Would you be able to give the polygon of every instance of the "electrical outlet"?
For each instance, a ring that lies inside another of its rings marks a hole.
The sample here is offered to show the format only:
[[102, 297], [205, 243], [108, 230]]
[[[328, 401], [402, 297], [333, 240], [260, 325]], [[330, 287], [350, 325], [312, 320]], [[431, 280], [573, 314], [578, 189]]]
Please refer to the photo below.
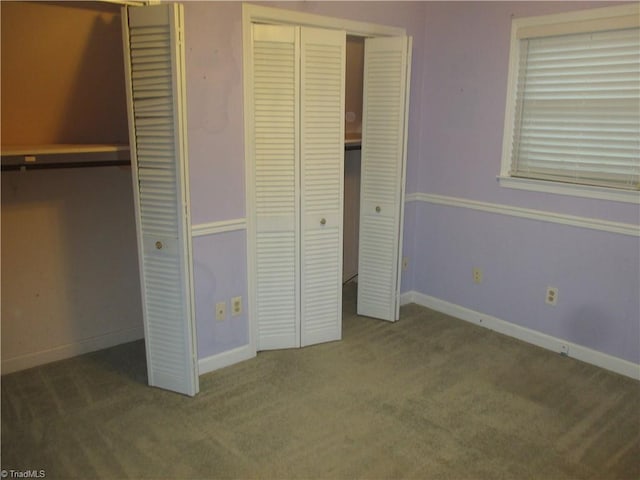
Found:
[[483, 278], [483, 274], [482, 269], [478, 268], [473, 268], [473, 282], [477, 284], [479, 284], [482, 282]]
[[220, 321], [224, 321], [226, 317], [226, 302], [222, 301], [224, 302], [220, 302], [216, 303], [216, 320]]
[[546, 303], [550, 305], [555, 306], [557, 303], [558, 293], [558, 289], [554, 287], [547, 287], [545, 302]]
[[405, 256], [402, 260], [402, 270], [404, 271], [408, 270], [409, 264], [409, 258]]
[[241, 296], [231, 297], [232, 316], [236, 316], [241, 314], [242, 312], [242, 298]]
[[569, 346], [566, 344], [561, 344], [559, 353], [563, 356], [569, 356]]

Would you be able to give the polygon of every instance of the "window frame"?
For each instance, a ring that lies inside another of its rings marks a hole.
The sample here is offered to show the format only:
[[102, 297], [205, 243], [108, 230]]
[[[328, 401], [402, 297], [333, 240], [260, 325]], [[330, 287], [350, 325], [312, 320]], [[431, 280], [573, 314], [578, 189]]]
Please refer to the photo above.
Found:
[[609, 29], [623, 28], [620, 24], [637, 22], [640, 15], [640, 5], [634, 2], [629, 4], [533, 17], [516, 18], [512, 19], [509, 59], [509, 65], [500, 174], [497, 178], [501, 187], [607, 200], [620, 202], [640, 204], [640, 191], [565, 182], [511, 176], [510, 172], [512, 163], [513, 137], [515, 124], [516, 96], [520, 56], [520, 40], [540, 36], [559, 35], [602, 30], [605, 26]]

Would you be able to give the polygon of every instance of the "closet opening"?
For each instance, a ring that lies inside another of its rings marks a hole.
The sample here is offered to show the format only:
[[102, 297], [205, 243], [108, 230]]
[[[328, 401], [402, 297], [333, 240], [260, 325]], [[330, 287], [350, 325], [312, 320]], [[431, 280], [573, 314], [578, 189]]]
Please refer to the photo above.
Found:
[[[2, 164], [2, 368], [3, 374], [142, 339], [143, 329], [134, 206], [130, 165], [120, 5], [104, 2], [1, 2]], [[144, 348], [140, 342], [135, 349], [144, 359]]]
[[348, 311], [355, 311], [357, 300], [360, 207], [361, 155], [363, 92], [364, 52], [364, 37], [347, 35], [346, 40], [345, 103], [345, 141], [344, 164], [343, 251], [343, 301], [346, 305]]

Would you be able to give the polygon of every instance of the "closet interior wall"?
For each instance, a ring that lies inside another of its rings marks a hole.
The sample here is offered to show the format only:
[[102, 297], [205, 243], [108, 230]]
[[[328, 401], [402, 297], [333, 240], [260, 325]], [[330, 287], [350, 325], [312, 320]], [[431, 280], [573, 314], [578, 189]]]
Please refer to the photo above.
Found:
[[364, 37], [347, 36], [346, 43], [346, 80], [345, 103], [345, 148], [344, 181], [344, 231], [343, 254], [343, 283], [357, 278], [358, 268], [358, 255], [360, 204], [361, 158], [360, 142], [362, 131], [363, 79], [364, 57]]
[[[2, 172], [1, 251], [2, 273], [2, 374], [141, 338], [143, 333], [130, 166], [112, 166]], [[57, 144], [128, 144], [128, 135], [119, 6], [100, 2], [1, 2], [2, 146]]]

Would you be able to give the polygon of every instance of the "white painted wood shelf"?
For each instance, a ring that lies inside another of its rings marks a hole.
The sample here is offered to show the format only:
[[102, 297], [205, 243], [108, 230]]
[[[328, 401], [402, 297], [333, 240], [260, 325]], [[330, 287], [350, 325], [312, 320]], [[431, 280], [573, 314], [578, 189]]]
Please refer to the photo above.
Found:
[[346, 138], [344, 143], [345, 147], [345, 150], [357, 150], [361, 149], [361, 138]]
[[43, 144], [41, 145], [1, 145], [2, 170], [19, 170], [34, 169], [90, 167], [103, 166], [130, 165], [130, 150], [128, 145], [116, 144]]

